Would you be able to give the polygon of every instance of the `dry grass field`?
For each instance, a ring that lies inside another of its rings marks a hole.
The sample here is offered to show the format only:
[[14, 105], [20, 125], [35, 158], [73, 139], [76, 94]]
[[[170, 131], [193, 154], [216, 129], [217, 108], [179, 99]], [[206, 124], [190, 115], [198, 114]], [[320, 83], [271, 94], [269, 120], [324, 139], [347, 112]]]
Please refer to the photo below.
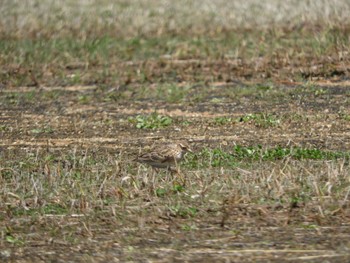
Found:
[[[0, 5], [0, 261], [8, 262], [350, 262], [350, 4], [346, 1], [259, 1], [255, 0], [237, 1], [161, 1], [149, 0], [121, 1], [93, 0], [35, 1], [4, 0]], [[185, 141], [189, 142], [195, 153], [188, 153], [180, 166], [181, 174], [159, 171], [133, 161], [139, 153], [163, 143]]]

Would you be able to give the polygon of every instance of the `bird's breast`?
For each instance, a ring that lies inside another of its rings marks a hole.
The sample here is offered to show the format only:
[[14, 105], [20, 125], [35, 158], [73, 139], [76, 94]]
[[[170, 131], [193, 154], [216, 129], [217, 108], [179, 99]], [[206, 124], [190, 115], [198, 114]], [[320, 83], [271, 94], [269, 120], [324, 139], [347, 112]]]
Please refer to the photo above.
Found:
[[183, 156], [182, 152], [178, 152], [175, 156], [175, 157], [177, 160], [181, 160]]

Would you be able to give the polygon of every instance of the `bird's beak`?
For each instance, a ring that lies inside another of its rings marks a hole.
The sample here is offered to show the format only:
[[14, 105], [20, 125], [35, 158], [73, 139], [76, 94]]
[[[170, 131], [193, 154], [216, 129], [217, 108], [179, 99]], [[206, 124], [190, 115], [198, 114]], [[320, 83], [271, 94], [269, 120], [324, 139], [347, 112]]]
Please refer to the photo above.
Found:
[[190, 148], [188, 148], [187, 151], [193, 153], [192, 149]]

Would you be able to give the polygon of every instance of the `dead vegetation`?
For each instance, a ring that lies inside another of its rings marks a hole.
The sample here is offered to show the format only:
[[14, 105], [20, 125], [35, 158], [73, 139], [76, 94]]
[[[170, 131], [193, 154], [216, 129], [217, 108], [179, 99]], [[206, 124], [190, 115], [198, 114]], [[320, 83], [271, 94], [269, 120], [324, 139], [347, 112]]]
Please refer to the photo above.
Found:
[[[343, 1], [308, 3], [293, 0], [279, 5], [273, 0], [263, 5], [259, 2], [186, 1], [170, 2], [142, 1], [110, 3], [106, 1], [65, 1], [59, 5], [54, 1], [28, 1], [23, 5], [16, 1], [4, 1], [1, 6], [0, 29], [2, 54], [0, 60], [0, 258], [6, 261], [150, 261], [301, 262], [345, 262], [349, 260], [349, 195], [350, 191], [349, 138], [350, 119], [348, 82], [349, 74], [349, 25], [344, 23], [349, 13], [349, 4]], [[157, 143], [189, 140], [196, 153], [187, 155], [181, 169], [186, 182], [166, 172], [157, 174], [147, 167], [131, 162], [141, 149]]]

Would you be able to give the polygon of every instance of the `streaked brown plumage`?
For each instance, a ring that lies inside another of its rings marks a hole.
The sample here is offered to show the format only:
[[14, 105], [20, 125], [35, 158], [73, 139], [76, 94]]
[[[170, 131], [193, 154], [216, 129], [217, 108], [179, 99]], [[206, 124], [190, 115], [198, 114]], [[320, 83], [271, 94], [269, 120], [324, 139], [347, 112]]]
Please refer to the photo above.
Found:
[[155, 148], [151, 151], [140, 155], [134, 160], [141, 163], [148, 164], [155, 168], [165, 168], [171, 170], [171, 166], [176, 165], [181, 161], [184, 156], [186, 152], [192, 152], [188, 144], [184, 142], [179, 143], [171, 144]]

